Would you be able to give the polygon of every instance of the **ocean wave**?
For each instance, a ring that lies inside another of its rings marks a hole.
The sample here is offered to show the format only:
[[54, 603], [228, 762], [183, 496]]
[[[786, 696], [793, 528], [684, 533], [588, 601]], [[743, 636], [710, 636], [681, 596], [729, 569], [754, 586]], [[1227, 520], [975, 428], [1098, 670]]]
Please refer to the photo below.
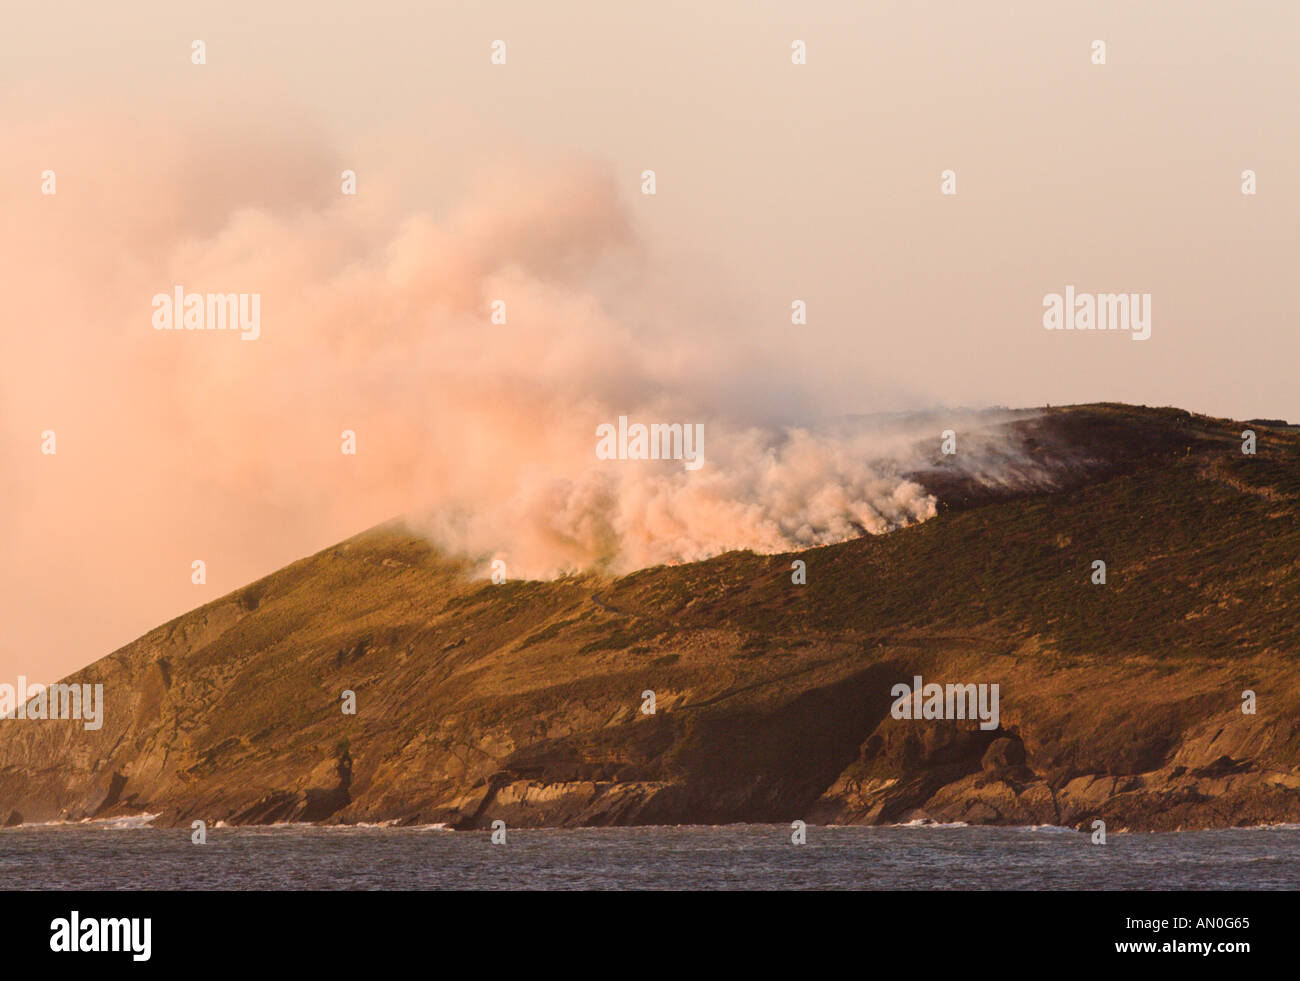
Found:
[[229, 829], [245, 831], [259, 831], [292, 829], [331, 832], [387, 830], [408, 831], [448, 831], [452, 830], [447, 823], [436, 823], [416, 825], [400, 825], [400, 819], [391, 819], [379, 822], [360, 822], [344, 824], [317, 824], [309, 822], [278, 822], [262, 825], [231, 825], [224, 821], [219, 821], [213, 825], [213, 829]]
[[88, 818], [77, 820], [55, 820], [43, 822], [27, 822], [9, 830], [16, 830], [36, 828], [67, 827], [89, 828], [101, 830], [125, 830], [152, 829], [152, 822], [160, 815], [145, 813], [137, 815], [127, 815], [110, 818]]

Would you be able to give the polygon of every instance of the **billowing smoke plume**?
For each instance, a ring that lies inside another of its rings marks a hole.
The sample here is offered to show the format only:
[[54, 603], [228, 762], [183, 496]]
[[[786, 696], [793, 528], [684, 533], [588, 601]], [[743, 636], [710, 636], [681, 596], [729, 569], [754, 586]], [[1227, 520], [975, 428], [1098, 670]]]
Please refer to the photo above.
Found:
[[[669, 282], [629, 218], [630, 192], [599, 166], [575, 161], [485, 171], [454, 203], [434, 197], [423, 208], [386, 188], [381, 175], [361, 174], [357, 196], [339, 194], [343, 164], [306, 132], [267, 134], [107, 118], [45, 121], [7, 142], [3, 190], [10, 231], [1, 244], [9, 322], [0, 357], [6, 557], [0, 569], [12, 649], [41, 656], [54, 622], [65, 622], [63, 642], [97, 644], [107, 623], [125, 640], [144, 628], [358, 530], [402, 513], [440, 545], [482, 560], [501, 556], [512, 576], [538, 577], [585, 567], [620, 572], [655, 563], [693, 560], [729, 549], [784, 550], [888, 530], [933, 515], [935, 502], [905, 475], [917, 437], [866, 425], [817, 423], [819, 392], [783, 378], [779, 353], [759, 357], [727, 304], [693, 303], [708, 287]], [[179, 285], [189, 292], [260, 293], [260, 337], [250, 343], [229, 332], [153, 330], [150, 297]], [[679, 461], [598, 460], [596, 428], [622, 415], [641, 423], [703, 424], [703, 467], [690, 471]], [[55, 195], [41, 195], [39, 174], [60, 160]], [[208, 563], [208, 589], [189, 583], [193, 559]], [[57, 433], [57, 456], [39, 453], [45, 430]], [[92, 647], [65, 656], [65, 668], [99, 655]], [[355, 432], [356, 456], [341, 453], [343, 431]], [[505, 324], [492, 323], [493, 302], [504, 303]]]
[[686, 471], [679, 462], [580, 462], [583, 448], [592, 457], [590, 435], [573, 454], [570, 474], [551, 467], [504, 482], [498, 499], [484, 499], [478, 508], [451, 508], [414, 522], [447, 547], [474, 555], [488, 553], [504, 558], [513, 575], [550, 576], [562, 571], [596, 567], [620, 573], [649, 565], [701, 559], [738, 547], [769, 553], [841, 541], [867, 533], [880, 533], [934, 515], [935, 503], [918, 484], [900, 477], [896, 467], [869, 456], [880, 449], [864, 438], [841, 441], [802, 429], [779, 431], [739, 429], [717, 420], [707, 422], [706, 464], [698, 471]]

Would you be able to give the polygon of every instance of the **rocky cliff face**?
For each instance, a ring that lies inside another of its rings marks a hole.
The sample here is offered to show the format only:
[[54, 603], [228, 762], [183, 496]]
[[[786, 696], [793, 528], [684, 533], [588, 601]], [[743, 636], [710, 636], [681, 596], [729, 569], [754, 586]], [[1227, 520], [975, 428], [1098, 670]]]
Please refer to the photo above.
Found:
[[[811, 823], [951, 821], [1170, 829], [1300, 821], [1300, 433], [1258, 425], [1259, 454], [1242, 456], [1239, 425], [1169, 411], [1097, 406], [1061, 410], [1011, 425], [1019, 450], [1052, 479], [987, 481], [936, 463], [918, 476], [945, 504], [937, 518], [895, 533], [784, 556], [731, 553], [703, 563], [650, 569], [626, 577], [487, 584], [395, 524], [353, 538], [162, 626], [68, 680], [104, 684], [104, 727], [91, 732], [75, 721], [0, 720], [0, 824], [152, 812], [160, 824], [384, 821], [516, 826], [807, 820]], [[970, 721], [894, 718], [892, 687], [921, 675], [927, 683], [998, 684], [1000, 714], [994, 729]], [[793, 560], [807, 563], [807, 585], [791, 583]], [[1107, 562], [1106, 585], [1090, 582], [1095, 559]], [[342, 712], [344, 691], [355, 692], [356, 715]], [[1255, 714], [1242, 713], [1245, 690], [1254, 691]]]

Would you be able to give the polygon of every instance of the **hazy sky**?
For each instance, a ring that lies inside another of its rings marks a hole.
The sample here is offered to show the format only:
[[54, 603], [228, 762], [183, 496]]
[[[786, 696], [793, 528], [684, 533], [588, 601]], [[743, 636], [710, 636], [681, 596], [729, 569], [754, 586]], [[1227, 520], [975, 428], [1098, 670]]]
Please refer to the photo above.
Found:
[[[1235, 417], [1300, 417], [1300, 346], [1293, 300], [1300, 220], [1300, 5], [1293, 2], [791, 2], [223, 3], [39, 4], [10, 9], [0, 41], [0, 198], [7, 217], [0, 248], [6, 307], [0, 344], [1, 682], [20, 672], [48, 681], [99, 657], [158, 623], [409, 507], [493, 494], [504, 511], [573, 504], [513, 494], [556, 458], [586, 452], [591, 420], [624, 404], [730, 419], [737, 462], [745, 429], [856, 411], [1121, 400]], [[262, 293], [262, 338], [166, 333], [150, 328], [150, 296], [180, 283], [191, 289]], [[1081, 291], [1151, 293], [1152, 336], [1044, 331], [1042, 298], [1071, 284]], [[488, 325], [485, 301], [510, 296], [509, 325]], [[358, 458], [340, 460], [339, 432], [359, 430]], [[358, 195], [340, 195], [341, 170], [357, 171]], [[191, 559], [209, 562], [207, 585], [190, 583]], [[58, 454], [40, 454], [43, 430], [57, 432]], [[790, 323], [793, 299], [807, 302], [807, 325]], [[791, 64], [791, 41], [806, 41], [807, 65]], [[41, 195], [43, 170], [57, 172], [57, 194]], [[642, 170], [656, 171], [657, 194], [641, 194]], [[1257, 172], [1258, 194], [1240, 193], [1245, 169]], [[945, 169], [956, 171], [957, 194], [939, 193]], [[206, 65], [191, 64], [193, 40], [206, 42]], [[1106, 41], [1106, 65], [1091, 63], [1093, 40]], [[506, 42], [506, 65], [489, 62], [496, 39]], [[737, 501], [747, 482], [709, 499]]]

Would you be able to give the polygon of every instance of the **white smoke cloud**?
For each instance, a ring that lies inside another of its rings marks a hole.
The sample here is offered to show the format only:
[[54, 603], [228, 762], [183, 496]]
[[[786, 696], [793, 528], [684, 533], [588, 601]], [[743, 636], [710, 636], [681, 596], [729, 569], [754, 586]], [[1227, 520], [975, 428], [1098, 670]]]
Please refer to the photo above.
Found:
[[[881, 448], [865, 433], [850, 439], [801, 429], [736, 428], [726, 421], [705, 423], [709, 438], [705, 467], [693, 472], [672, 461], [597, 461], [589, 446], [590, 463], [575, 465], [571, 473], [545, 472], [519, 480], [503, 479], [500, 496], [412, 521], [446, 549], [477, 556], [488, 554], [505, 559], [512, 575], [540, 578], [594, 566], [617, 574], [656, 564], [699, 560], [732, 549], [778, 552], [843, 541], [866, 533], [879, 534], [935, 515], [936, 501], [916, 483], [901, 476], [896, 463], [876, 458]], [[594, 446], [594, 426], [587, 441]]]
[[[441, 547], [481, 559], [505, 557], [511, 576], [542, 577], [581, 567], [623, 572], [651, 564], [696, 560], [728, 549], [787, 550], [885, 531], [934, 515], [936, 502], [905, 475], [916, 462], [916, 435], [865, 424], [815, 422], [829, 394], [786, 373], [779, 352], [763, 354], [751, 340], [742, 304], [711, 299], [708, 272], [676, 279], [638, 237], [614, 177], [598, 164], [570, 161], [482, 172], [459, 203], [402, 200], [369, 174], [356, 198], [338, 194], [339, 161], [309, 131], [286, 135], [243, 117], [235, 130], [209, 120], [124, 118], [107, 111], [73, 123], [16, 122], [0, 185], [11, 232], [0, 243], [11, 323], [27, 325], [0, 341], [1, 441], [12, 466], [0, 487], [11, 520], [0, 581], [15, 650], [62, 633], [64, 644], [93, 643], [108, 623], [125, 638], [204, 599], [188, 583], [190, 560], [205, 558], [214, 589], [232, 589], [308, 552], [402, 513]], [[150, 298], [177, 285], [189, 291], [261, 293], [261, 337], [246, 344], [235, 334], [152, 330]], [[621, 415], [646, 423], [703, 423], [707, 435], [704, 468], [687, 472], [679, 462], [600, 461], [595, 458], [595, 427]], [[34, 179], [50, 159], [67, 161], [56, 197], [41, 197]], [[36, 436], [47, 426], [58, 430], [58, 458], [41, 459]], [[339, 453], [344, 429], [357, 433], [357, 456]], [[492, 301], [506, 302], [507, 324], [490, 323]], [[94, 647], [64, 660], [81, 664], [102, 652]]]

